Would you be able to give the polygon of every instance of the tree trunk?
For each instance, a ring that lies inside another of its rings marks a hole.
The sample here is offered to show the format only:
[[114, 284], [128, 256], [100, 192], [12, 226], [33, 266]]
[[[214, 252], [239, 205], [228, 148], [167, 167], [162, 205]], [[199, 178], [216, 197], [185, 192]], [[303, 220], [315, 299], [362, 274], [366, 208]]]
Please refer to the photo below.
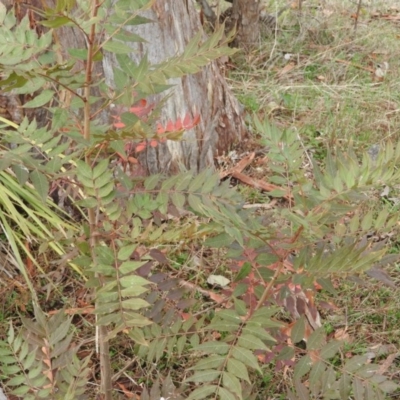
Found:
[[[182, 118], [188, 113], [192, 116], [200, 114], [200, 124], [185, 132], [181, 142], [169, 141], [154, 148], [149, 145], [143, 153], [139, 153], [142, 166], [148, 173], [166, 172], [171, 173], [177, 171], [181, 163], [187, 168], [197, 171], [214, 164], [215, 156], [227, 151], [245, 136], [245, 129], [241, 106], [235, 98], [221, 73], [218, 62], [212, 62], [199, 73], [170, 81], [175, 87], [152, 100], [158, 100], [166, 95], [170, 96], [161, 112], [161, 122]], [[148, 43], [138, 43], [132, 57], [137, 63], [146, 53], [150, 63], [158, 63], [173, 55], [180, 54], [193, 36], [202, 28], [199, 16], [194, 4], [194, 0], [156, 0], [151, 9], [144, 15], [155, 22], [132, 27], [133, 31], [145, 39]], [[55, 33], [67, 57], [66, 48], [81, 48], [85, 46], [83, 37], [75, 28], [63, 27]], [[109, 85], [113, 86], [113, 72], [116, 61], [112, 54], [105, 54], [102, 65], [97, 63], [95, 74], [103, 75]], [[33, 2], [36, 7], [37, 0], [28, 0], [29, 3]], [[47, 0], [47, 6], [51, 6], [52, 0]]]
[[243, 48], [245, 51], [249, 51], [255, 48], [259, 42], [260, 38], [260, 28], [259, 24], [260, 12], [260, 4], [259, 0], [233, 0], [232, 13], [232, 19], [237, 29], [237, 34], [233, 44], [235, 46]]
[[[220, 71], [218, 62], [214, 62], [195, 75], [173, 80], [174, 87], [161, 96], [171, 95], [162, 111], [162, 122], [181, 118], [188, 113], [193, 116], [198, 113], [201, 118], [200, 124], [185, 133], [182, 142], [168, 142], [155, 148], [148, 146], [145, 156], [140, 159], [146, 166], [148, 171], [152, 173], [163, 171], [175, 172], [182, 163], [185, 167], [198, 171], [209, 165], [213, 165], [215, 156], [229, 150], [233, 144], [243, 138], [245, 131], [241, 107], [233, 95]], [[134, 61], [138, 62], [146, 53], [150, 63], [158, 63], [173, 55], [183, 52], [186, 45], [197, 32], [202, 29], [199, 16], [194, 6], [194, 0], [157, 0], [152, 8], [145, 16], [156, 22], [133, 27], [132, 30], [148, 42], [139, 44], [133, 56]], [[112, 75], [113, 58], [109, 54], [104, 63], [106, 79]]]

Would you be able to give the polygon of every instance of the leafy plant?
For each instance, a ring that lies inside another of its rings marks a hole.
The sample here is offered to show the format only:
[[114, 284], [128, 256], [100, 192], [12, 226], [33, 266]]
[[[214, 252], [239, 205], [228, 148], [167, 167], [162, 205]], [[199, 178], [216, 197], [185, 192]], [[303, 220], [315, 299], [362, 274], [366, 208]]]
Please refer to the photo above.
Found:
[[[312, 161], [313, 180], [303, 176], [304, 150], [292, 131], [282, 131], [255, 117], [253, 123], [263, 145], [269, 148], [271, 182], [281, 186], [269, 195], [288, 199], [288, 205], [260, 217], [242, 208], [243, 199], [228, 181], [221, 183], [218, 175], [207, 169], [195, 176], [192, 171], [184, 171], [172, 177], [157, 175], [132, 179], [128, 164], [136, 162], [137, 153], [164, 140], [179, 140], [185, 129], [195, 126], [200, 116], [185, 116], [161, 126], [153, 109], [163, 105], [150, 105], [145, 96], [166, 90], [170, 79], [197, 72], [211, 60], [233, 53], [222, 40], [223, 28], [203, 42], [200, 34], [195, 36], [182, 54], [157, 65], [150, 65], [146, 57], [137, 65], [127, 56], [132, 50], [128, 43], [143, 40], [125, 27], [149, 22], [139, 14], [153, 2], [120, 0], [114, 4], [115, 13], [109, 15], [110, 3], [58, 1], [56, 7], [44, 10], [42, 25], [50, 30], [40, 36], [30, 28], [28, 17], [17, 23], [15, 16], [0, 5], [0, 60], [1, 84], [5, 89], [20, 94], [31, 93], [34, 99], [24, 104], [25, 108], [49, 106], [51, 125], [40, 128], [26, 117], [17, 127], [6, 121], [14, 130], [2, 130], [2, 176], [10, 187], [8, 198], [27, 200], [15, 185], [16, 179], [24, 189], [33, 186], [38, 193], [34, 200], [42, 212], [33, 225], [18, 219], [14, 205], [4, 197], [9, 216], [1, 220], [11, 234], [10, 216], [20, 228], [13, 249], [16, 255], [30, 231], [42, 240], [41, 232], [62, 226], [49, 211], [47, 196], [53, 181], [70, 187], [70, 200], [83, 214], [75, 235], [53, 236], [48, 245], [67, 256], [67, 261], [78, 271], [93, 299], [96, 345], [99, 349], [101, 394], [111, 400], [113, 388], [110, 345], [117, 338], [129, 338], [144, 370], [165, 360], [167, 378], [158, 380], [141, 394], [143, 399], [167, 393], [169, 397], [196, 399], [213, 398], [238, 400], [246, 398], [254, 375], [261, 374], [272, 359], [279, 365], [294, 365], [295, 387], [287, 396], [303, 398], [322, 396], [333, 398], [380, 396], [396, 387], [363, 356], [353, 358], [337, 367], [329, 364], [339, 350], [342, 343], [327, 339], [320, 325], [314, 301], [314, 292], [322, 287], [334, 295], [335, 289], [330, 278], [336, 274], [351, 276], [362, 273], [377, 264], [391, 261], [384, 248], [366, 236], [370, 231], [383, 232], [396, 226], [399, 215], [384, 208], [375, 216], [369, 194], [379, 185], [396, 185], [399, 180], [400, 145], [386, 144], [375, 161], [367, 153], [360, 161], [352, 151], [327, 157], [324, 170]], [[81, 358], [71, 343], [74, 334], [70, 319], [61, 312], [48, 319], [35, 302], [35, 322], [22, 318], [23, 327], [17, 335], [11, 323], [7, 341], [0, 341], [3, 381], [14, 393], [30, 398], [85, 398], [89, 356]], [[217, 293], [181, 278], [178, 271], [168, 269], [168, 248], [188, 241], [220, 251], [219, 256], [232, 270], [232, 283]], [[87, 42], [87, 49], [69, 49], [70, 58], [65, 61], [51, 43], [53, 30], [74, 25]], [[111, 93], [103, 82], [95, 82], [92, 66], [101, 61], [105, 51], [114, 53], [119, 65], [114, 71], [115, 87]], [[174, 371], [169, 361], [187, 357], [189, 367], [172, 382]], [[113, 103], [117, 114], [109, 126], [103, 123], [99, 114]], [[288, 324], [278, 321], [276, 316], [284, 307], [296, 322]], [[199, 307], [199, 294], [213, 301], [209, 308]], [[68, 106], [61, 100], [66, 92], [72, 99]], [[83, 61], [81, 69], [73, 70], [76, 61]], [[94, 95], [94, 88], [100, 89], [101, 99]], [[304, 350], [299, 350], [301, 341], [307, 342]], [[26, 272], [24, 277], [35, 291]]]
[[10, 394], [21, 396], [25, 399], [80, 399], [86, 390], [87, 378], [90, 371], [88, 364], [90, 360], [90, 354], [82, 359], [78, 358], [77, 353], [80, 348], [71, 346], [74, 333], [70, 331], [72, 318], [67, 318], [62, 311], [48, 319], [36, 305], [35, 310], [35, 323], [28, 319], [22, 318], [23, 326], [16, 333], [16, 328], [10, 323], [7, 341], [0, 341], [1, 369], [3, 376], [14, 376], [6, 381], [6, 385], [10, 390]]
[[395, 391], [398, 386], [379, 372], [379, 365], [372, 363], [367, 355], [353, 356], [342, 365], [339, 369], [332, 366], [329, 362], [339, 351], [343, 344], [339, 341], [332, 340], [327, 344], [323, 330], [315, 330], [308, 339], [307, 344], [307, 354], [299, 359], [293, 373], [295, 386], [294, 391], [290, 390], [287, 397], [292, 400], [301, 399], [317, 398], [322, 395], [334, 398], [346, 399], [351, 395], [356, 399], [364, 399], [371, 395], [375, 398], [380, 399], [384, 399], [384, 393]]
[[[38, 161], [34, 162], [31, 172], [25, 165], [30, 165], [29, 156], [18, 154], [19, 151], [23, 151], [27, 144], [24, 140], [23, 135], [25, 128], [23, 124], [17, 129], [20, 134], [21, 146], [11, 150], [4, 149], [0, 151], [3, 170], [0, 171], [0, 206], [0, 217], [1, 231], [7, 238], [8, 246], [6, 250], [12, 254], [13, 264], [25, 278], [26, 282], [30, 285], [29, 272], [24, 261], [24, 255], [43, 273], [42, 267], [36, 262], [31, 250], [39, 248], [43, 251], [50, 249], [60, 256], [66, 252], [60, 241], [67, 239], [70, 234], [76, 230], [73, 222], [69, 221], [67, 215], [46, 196], [49, 190], [49, 183], [45, 175], [36, 168]], [[36, 129], [36, 124], [32, 123], [30, 127], [32, 132]], [[13, 138], [9, 143], [15, 145], [17, 140]], [[4, 136], [10, 135], [10, 131], [5, 131]], [[31, 288], [32, 295], [34, 292], [32, 286]]]

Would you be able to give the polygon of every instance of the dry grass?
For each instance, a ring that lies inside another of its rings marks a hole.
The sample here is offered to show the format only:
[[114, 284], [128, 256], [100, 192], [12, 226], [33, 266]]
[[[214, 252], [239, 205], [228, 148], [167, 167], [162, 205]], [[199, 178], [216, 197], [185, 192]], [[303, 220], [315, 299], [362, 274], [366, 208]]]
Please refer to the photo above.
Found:
[[[356, 10], [356, 3], [331, 1], [318, 8], [315, 1], [304, 2], [302, 15], [290, 9], [280, 17], [280, 30], [275, 37], [267, 38], [256, 52], [246, 58], [246, 71], [231, 71], [231, 82], [245, 106], [255, 111], [268, 114], [274, 123], [294, 128], [312, 143], [314, 138], [330, 146], [340, 145], [345, 146], [351, 141], [355, 147], [363, 150], [373, 143], [389, 140], [397, 141], [397, 128], [400, 122], [399, 95], [399, 74], [400, 68], [398, 32], [400, 21], [392, 21], [382, 18], [381, 14], [390, 12], [390, 6], [363, 6], [356, 33], [352, 16]], [[382, 82], [374, 73], [386, 62], [390, 66]]]
[[[326, 152], [351, 145], [359, 153], [366, 151], [373, 145], [390, 141], [397, 143], [400, 134], [400, 4], [396, 1], [363, 1], [356, 31], [354, 18], [358, 1], [327, 0], [322, 2], [312, 0], [303, 2], [302, 13], [290, 9], [279, 18], [280, 28], [276, 35], [266, 38], [255, 52], [249, 56], [237, 55], [244, 68], [232, 70], [228, 78], [237, 95], [248, 111], [263, 116], [267, 115], [272, 123], [282, 127], [287, 127], [297, 132], [309, 151], [323, 164]], [[333, 300], [336, 308], [328, 310], [321, 309], [326, 330], [330, 336], [345, 335], [348, 341], [347, 355], [369, 352], [378, 358], [400, 350], [400, 300], [399, 291], [387, 287], [373, 279], [366, 277], [363, 284], [353, 283], [339, 279], [335, 282], [339, 297]], [[292, 385], [289, 378], [279, 374], [270, 374], [261, 383], [265, 388], [259, 399], [267, 394], [275, 399], [284, 398], [273, 394], [285, 392], [282, 388]], [[396, 264], [387, 267], [387, 272], [398, 287], [400, 267]], [[394, 380], [400, 381], [398, 361], [391, 365]], [[398, 254], [400, 249], [396, 238], [392, 238], [391, 252]], [[271, 10], [279, 9], [284, 0], [271, 0]], [[383, 77], [379, 77], [379, 68], [384, 69], [386, 62], [389, 67]], [[254, 190], [245, 189], [250, 202], [255, 195]], [[332, 302], [331, 295], [320, 299]], [[391, 398], [400, 398], [399, 393], [393, 394]]]

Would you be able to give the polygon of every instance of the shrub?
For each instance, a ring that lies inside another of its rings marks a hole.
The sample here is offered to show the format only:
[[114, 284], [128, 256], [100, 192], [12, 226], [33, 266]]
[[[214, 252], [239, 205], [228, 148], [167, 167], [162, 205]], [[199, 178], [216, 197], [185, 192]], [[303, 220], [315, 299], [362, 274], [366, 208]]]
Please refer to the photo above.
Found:
[[[335, 366], [331, 362], [343, 346], [339, 340], [328, 340], [319, 322], [313, 294], [321, 287], [335, 295], [330, 276], [357, 274], [386, 261], [385, 250], [365, 236], [370, 231], [381, 232], [396, 226], [399, 217], [382, 208], [377, 214], [370, 195], [377, 185], [395, 185], [399, 179], [400, 144], [395, 149], [389, 142], [375, 161], [366, 155], [360, 160], [351, 152], [328, 157], [326, 168], [322, 171], [314, 161], [310, 166], [313, 178], [306, 177], [302, 169], [306, 154], [291, 131], [283, 132], [256, 118], [252, 122], [264, 146], [268, 146], [271, 172], [270, 181], [281, 186], [271, 196], [286, 197], [289, 204], [261, 217], [242, 208], [244, 201], [228, 180], [221, 183], [218, 175], [207, 169], [196, 176], [190, 170], [171, 177], [154, 175], [133, 180], [127, 172], [131, 156], [126, 151], [126, 143], [136, 143], [136, 152], [161, 140], [178, 140], [184, 129], [196, 124], [198, 116], [183, 118], [162, 128], [147, 110], [144, 96], [165, 89], [168, 78], [196, 72], [211, 60], [232, 53], [225, 45], [215, 46], [222, 39], [222, 30], [202, 44], [200, 34], [192, 40], [184, 54], [157, 66], [150, 66], [145, 59], [137, 66], [127, 56], [132, 49], [123, 42], [141, 40], [124, 32], [124, 25], [144, 22], [138, 15], [149, 4], [120, 0], [115, 5], [116, 12], [110, 17], [107, 12], [108, 3], [78, 2], [78, 11], [71, 12], [73, 2], [59, 2], [57, 8], [44, 11], [42, 24], [51, 29], [40, 36], [30, 29], [28, 17], [17, 24], [15, 16], [0, 5], [0, 67], [3, 87], [16, 93], [33, 93], [33, 98], [25, 107], [43, 107], [56, 97], [49, 109], [52, 125], [38, 129], [35, 122], [24, 119], [18, 127], [8, 122], [13, 130], [2, 130], [2, 172], [8, 180], [17, 167], [25, 178], [16, 178], [25, 191], [33, 185], [39, 195], [34, 199], [44, 210], [39, 219], [55, 246], [61, 246], [71, 266], [77, 271], [94, 298], [96, 344], [99, 348], [101, 391], [107, 400], [111, 398], [112, 376], [109, 344], [121, 337], [130, 341], [144, 371], [163, 362], [165, 379], [154, 382], [150, 392], [143, 390], [142, 397], [244, 399], [254, 379], [273, 359], [278, 366], [295, 364], [293, 372], [294, 387], [288, 393], [288, 398], [372, 398], [383, 398], [383, 394], [396, 388], [366, 356], [357, 356]], [[71, 341], [77, 336], [70, 319], [62, 312], [50, 317], [41, 312], [29, 274], [24, 275], [33, 290], [35, 319], [21, 318], [22, 324], [10, 323], [8, 338], [0, 342], [0, 361], [4, 384], [13, 394], [31, 398], [85, 398], [90, 356], [81, 357]], [[218, 260], [231, 268], [232, 283], [220, 292], [186, 282], [167, 269], [169, 249], [190, 242], [213, 249], [221, 249]], [[112, 126], [105, 126], [90, 105], [99, 100], [92, 95], [91, 88], [96, 85], [91, 75], [93, 64], [101, 61], [100, 49], [116, 53], [117, 61], [115, 96], [108, 96], [103, 83], [99, 83], [105, 107], [117, 100], [132, 111], [119, 115]], [[83, 211], [84, 218], [74, 224], [77, 234], [66, 234], [62, 241], [53, 231], [54, 225], [47, 200], [50, 182], [66, 182], [73, 189], [72, 204]], [[68, 49], [71, 58], [62, 63], [57, 62], [56, 49], [52, 44], [52, 29], [76, 25], [87, 39], [88, 49]], [[275, 316], [284, 305], [297, 319], [292, 325], [279, 322]], [[171, 377], [183, 357], [188, 365], [175, 388]], [[72, 107], [65, 107], [59, 94], [66, 90], [73, 98]], [[87, 68], [71, 72], [76, 59], [84, 60]], [[105, 42], [100, 42], [95, 29], [103, 29], [110, 35]], [[203, 309], [199, 295], [208, 297], [214, 303], [207, 309]], [[15, 220], [19, 227], [18, 237], [27, 235], [22, 222]], [[16, 254], [24, 242], [15, 240], [14, 249]], [[20, 198], [24, 195], [15, 188], [10, 193]], [[307, 344], [301, 352], [296, 345], [303, 341]]]

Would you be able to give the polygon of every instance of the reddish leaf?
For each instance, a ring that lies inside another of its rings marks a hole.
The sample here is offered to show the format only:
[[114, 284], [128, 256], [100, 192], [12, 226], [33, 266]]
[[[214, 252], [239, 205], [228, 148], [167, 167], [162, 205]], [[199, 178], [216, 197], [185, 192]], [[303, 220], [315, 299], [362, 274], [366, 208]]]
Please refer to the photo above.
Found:
[[178, 119], [175, 124], [175, 128], [176, 130], [180, 130], [183, 129], [183, 124], [181, 119]]
[[153, 139], [150, 141], [150, 146], [154, 148], [158, 146], [159, 142], [157, 140]]
[[169, 120], [167, 123], [165, 130], [168, 132], [171, 132], [175, 130], [175, 127], [173, 122], [171, 121], [173, 120]]
[[124, 125], [121, 121], [121, 119], [120, 115], [112, 115], [111, 117], [116, 120], [115, 121], [113, 124], [114, 127], [117, 128], [121, 128], [125, 127], [125, 123]]
[[159, 123], [157, 123], [157, 132], [158, 134], [162, 134], [165, 133], [165, 130], [163, 126]]
[[143, 99], [140, 99], [136, 104], [131, 107], [130, 107], [129, 111], [139, 117], [141, 117], [148, 116], [154, 108], [154, 103], [152, 103], [148, 104], [147, 100]]
[[182, 312], [181, 315], [182, 319], [186, 321], [187, 320], [193, 316], [191, 314]]
[[193, 120], [187, 112], [183, 121], [183, 125], [185, 129], [191, 129], [199, 123], [200, 119], [200, 115], [198, 113]]
[[[147, 117], [152, 111], [154, 109], [155, 103], [148, 103], [146, 99], [140, 99], [139, 101], [129, 108], [129, 112], [135, 115], [140, 118]], [[114, 113], [118, 113], [112, 117], [117, 121], [112, 125], [116, 128], [123, 128], [126, 126], [121, 121], [120, 115], [124, 112], [125, 108], [121, 106], [117, 106], [114, 110]]]
[[139, 143], [136, 147], [136, 152], [140, 152], [144, 150], [145, 150], [146, 146], [147, 146], [146, 142], [143, 142]]
[[128, 161], [132, 164], [138, 164], [138, 160], [136, 158], [132, 157], [128, 157]]
[[183, 130], [184, 129], [190, 129], [197, 125], [199, 123], [200, 119], [200, 115], [197, 114], [193, 120], [192, 119], [188, 112], [183, 119], [179, 118], [174, 122], [171, 120], [168, 121], [166, 126], [164, 128], [159, 122], [157, 125], [157, 133], [160, 134], [167, 132], [178, 132]]

